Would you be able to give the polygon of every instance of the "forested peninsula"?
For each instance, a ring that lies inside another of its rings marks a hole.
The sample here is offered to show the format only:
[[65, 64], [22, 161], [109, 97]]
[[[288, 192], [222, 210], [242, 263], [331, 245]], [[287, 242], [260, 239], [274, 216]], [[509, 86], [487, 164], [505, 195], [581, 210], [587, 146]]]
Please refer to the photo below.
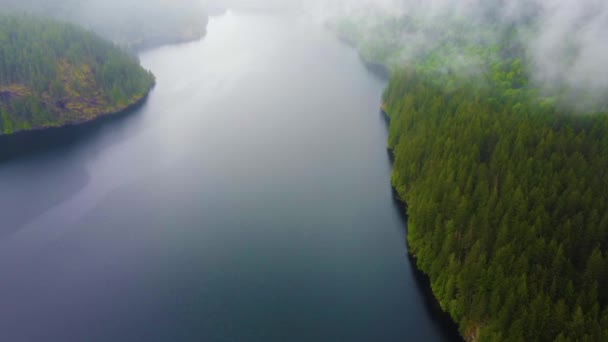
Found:
[[[343, 37], [356, 45], [366, 61], [385, 64], [393, 73], [383, 99], [383, 109], [390, 119], [388, 147], [394, 156], [392, 183], [408, 214], [408, 245], [419, 269], [429, 276], [433, 293], [442, 307], [458, 325], [461, 335], [469, 341], [607, 341], [608, 336], [608, 114], [605, 89], [577, 89], [574, 85], [556, 80], [549, 86], [535, 81], [536, 67], [529, 42], [539, 26], [534, 11], [508, 25], [501, 21], [499, 8], [489, 6], [483, 17], [475, 22], [450, 13], [439, 14], [430, 23], [414, 13], [381, 20], [344, 20], [332, 26]], [[567, 66], [578, 57], [575, 42], [571, 39], [563, 57]]]
[[18, 16], [0, 15], [0, 134], [9, 134], [22, 131], [59, 127], [91, 121], [101, 116], [122, 111], [144, 99], [155, 82], [153, 75], [141, 67], [137, 58], [100, 38], [96, 34], [65, 23], [23, 15]]

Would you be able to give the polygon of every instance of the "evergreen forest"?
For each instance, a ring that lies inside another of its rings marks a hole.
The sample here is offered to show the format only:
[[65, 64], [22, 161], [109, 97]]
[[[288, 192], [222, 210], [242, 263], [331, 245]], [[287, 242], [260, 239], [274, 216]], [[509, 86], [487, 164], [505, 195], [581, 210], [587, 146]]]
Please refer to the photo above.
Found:
[[154, 76], [140, 66], [137, 58], [100, 38], [95, 34], [72, 25], [29, 16], [18, 16], [0, 15], [0, 133], [9, 134], [20, 131], [61, 126], [89, 121], [105, 114], [118, 112], [140, 101], [148, 92], [154, 83]]
[[[419, 269], [429, 276], [433, 292], [441, 306], [458, 325], [461, 334], [467, 341], [607, 341], [608, 337], [608, 115], [606, 89], [588, 89], [557, 80], [549, 85], [537, 82], [531, 42], [540, 25], [533, 11], [507, 24], [499, 19], [500, 7], [492, 3], [478, 20], [469, 20], [450, 13], [442, 13], [429, 22], [419, 12], [388, 18], [343, 19], [331, 25], [343, 38], [355, 45], [366, 62], [384, 65], [392, 74], [383, 102], [383, 109], [390, 121], [388, 146], [394, 157], [392, 181], [396, 193], [407, 209], [409, 250]], [[577, 57], [576, 41], [572, 40], [562, 57], [565, 66]]]

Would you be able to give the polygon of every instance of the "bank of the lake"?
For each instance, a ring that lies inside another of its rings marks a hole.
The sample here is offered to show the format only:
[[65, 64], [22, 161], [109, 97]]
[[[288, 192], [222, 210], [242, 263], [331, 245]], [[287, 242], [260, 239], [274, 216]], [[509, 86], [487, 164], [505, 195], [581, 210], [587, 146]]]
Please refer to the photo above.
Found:
[[[601, 220], [596, 213], [606, 213], [606, 194], [602, 177], [608, 158], [602, 152], [608, 144], [602, 133], [608, 131], [608, 116], [599, 113], [585, 117], [568, 115], [539, 106], [535, 99], [524, 103], [525, 109], [516, 111], [520, 105], [503, 101], [498, 109], [490, 99], [490, 89], [466, 87], [452, 93], [439, 86], [426, 75], [409, 70], [394, 74], [384, 95], [385, 109], [390, 117], [389, 148], [394, 152], [394, 168], [392, 182], [400, 199], [407, 203], [409, 252], [416, 257], [416, 265], [430, 277], [433, 291], [441, 306], [459, 324], [459, 330], [467, 341], [503, 339], [512, 340], [605, 340], [608, 335], [608, 312], [603, 271], [608, 268], [599, 244], [606, 239], [607, 214]], [[566, 182], [567, 187], [555, 188], [565, 178], [582, 180], [578, 183]]]
[[[109, 109], [89, 118], [83, 118], [70, 122], [54, 125], [32, 128], [25, 130], [13, 132], [9, 134], [0, 134], [0, 147], [3, 147], [0, 151], [0, 163], [9, 156], [20, 156], [29, 155], [29, 151], [46, 148], [45, 144], [53, 142], [47, 140], [48, 136], [66, 135], [68, 137], [77, 131], [76, 126], [85, 126], [89, 128], [97, 126], [96, 123], [102, 123], [123, 117], [132, 114], [144, 105], [154, 87], [154, 85], [142, 95], [134, 99], [129, 103], [113, 109]], [[25, 146], [18, 146], [23, 143]]]
[[0, 14], [0, 55], [4, 57], [0, 67], [0, 135], [6, 135], [24, 131], [33, 131], [74, 125], [95, 120], [100, 117], [125, 111], [140, 103], [147, 95], [154, 85], [154, 75], [141, 67], [137, 58], [99, 37], [95, 34], [73, 25], [36, 17]]
[[[51, 129], [55, 130], [67, 128], [73, 126], [85, 124], [112, 116], [117, 116], [126, 115], [138, 108], [146, 101], [155, 84], [153, 82], [148, 89], [143, 94], [135, 96], [125, 104], [121, 104], [108, 108], [96, 108], [87, 112], [87, 115], [76, 116], [72, 119], [59, 122], [47, 122], [37, 126], [22, 128], [6, 133], [0, 133], [0, 139], [6, 138], [8, 136], [29, 133], [34, 133], [44, 131]], [[12, 151], [2, 151], [10, 153]]]

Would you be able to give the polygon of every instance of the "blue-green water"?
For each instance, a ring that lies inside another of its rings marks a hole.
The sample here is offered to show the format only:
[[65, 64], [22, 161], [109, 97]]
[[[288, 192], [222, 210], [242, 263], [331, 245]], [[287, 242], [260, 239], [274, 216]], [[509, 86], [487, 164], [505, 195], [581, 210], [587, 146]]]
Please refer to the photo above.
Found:
[[377, 108], [385, 82], [366, 70], [355, 53], [310, 19], [294, 15], [231, 14], [212, 19], [204, 41], [155, 49], [141, 55], [142, 63], [156, 74], [159, 83], [145, 104], [126, 117], [77, 128], [24, 136], [1, 148], [19, 150], [0, 164], [0, 333], [3, 341], [432, 341], [454, 338], [454, 331], [442, 324], [407, 256], [404, 222], [393, 200], [390, 185], [390, 164], [386, 149], [386, 125]]

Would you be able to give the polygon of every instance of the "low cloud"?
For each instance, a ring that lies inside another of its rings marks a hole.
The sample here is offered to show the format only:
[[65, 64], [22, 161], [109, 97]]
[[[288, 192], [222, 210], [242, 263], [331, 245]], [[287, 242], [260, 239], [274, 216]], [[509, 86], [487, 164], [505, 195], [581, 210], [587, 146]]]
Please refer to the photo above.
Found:
[[[405, 47], [405, 53], [399, 57], [402, 64], [415, 59], [417, 51], [426, 51], [441, 47], [447, 37], [464, 41], [483, 44], [495, 43], [504, 36], [506, 30], [519, 29], [526, 48], [526, 56], [530, 61], [532, 80], [545, 89], [561, 89], [591, 101], [602, 100], [608, 89], [608, 2], [604, 0], [400, 0], [371, 1], [365, 0], [344, 1], [333, 0], [318, 0], [320, 11], [326, 10], [325, 17], [350, 16], [383, 18], [378, 20], [388, 20], [406, 14], [418, 21], [423, 30], [399, 32], [399, 36], [391, 38], [393, 43]], [[504, 31], [489, 32], [482, 27], [495, 24]], [[463, 68], [477, 65], [476, 61], [462, 61]], [[456, 53], [456, 58], [464, 59], [473, 57]], [[465, 22], [469, 29], [463, 27]]]

